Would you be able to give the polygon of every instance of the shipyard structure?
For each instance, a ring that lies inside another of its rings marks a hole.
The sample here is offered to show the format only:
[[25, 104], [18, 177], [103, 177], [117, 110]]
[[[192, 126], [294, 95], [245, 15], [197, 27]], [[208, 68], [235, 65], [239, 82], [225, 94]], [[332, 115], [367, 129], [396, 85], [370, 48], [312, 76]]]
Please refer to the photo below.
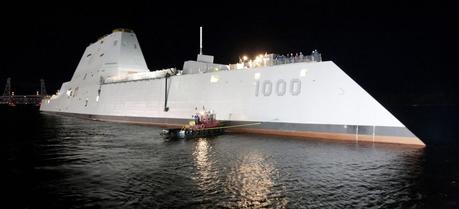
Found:
[[39, 109], [43, 112], [62, 114], [98, 120], [180, 127], [188, 122], [197, 111], [211, 111], [216, 114], [218, 120], [234, 124], [256, 123], [259, 125], [237, 128], [232, 131], [309, 138], [373, 142], [425, 146], [423, 142], [393, 115], [332, 61], [322, 61], [321, 55], [315, 50], [311, 55], [293, 54], [286, 56], [271, 54], [262, 54], [253, 59], [242, 57], [237, 64], [215, 64], [212, 56], [202, 54], [202, 46], [196, 60], [185, 61], [182, 69], [172, 68], [149, 71], [136, 36], [131, 30], [117, 29], [87, 47], [70, 81], [63, 83], [59, 91], [52, 96], [44, 98]]

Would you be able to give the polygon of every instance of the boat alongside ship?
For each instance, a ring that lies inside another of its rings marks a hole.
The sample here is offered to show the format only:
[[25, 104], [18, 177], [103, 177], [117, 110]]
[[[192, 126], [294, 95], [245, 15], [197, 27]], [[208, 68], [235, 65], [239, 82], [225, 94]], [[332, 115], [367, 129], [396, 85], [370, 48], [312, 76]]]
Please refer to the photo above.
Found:
[[210, 137], [217, 136], [224, 133], [225, 126], [220, 122], [216, 118], [215, 114], [208, 111], [202, 111], [192, 116], [194, 120], [183, 126], [181, 128], [163, 129], [161, 135], [162, 135], [168, 138], [175, 139], [191, 138], [206, 137]]
[[332, 61], [322, 61], [321, 55], [315, 50], [311, 55], [293, 54], [286, 56], [265, 53], [253, 59], [244, 57], [236, 64], [217, 64], [213, 62], [213, 56], [202, 54], [202, 46], [196, 60], [185, 61], [182, 69], [171, 68], [154, 71], [148, 69], [136, 36], [131, 30], [117, 29], [87, 47], [71, 80], [62, 84], [61, 89], [53, 96], [43, 99], [40, 109], [42, 112], [62, 114], [88, 118], [96, 120], [148, 124], [179, 128], [188, 123], [190, 116], [200, 108], [211, 110], [219, 114], [217, 119], [233, 126], [258, 123], [260, 125], [234, 127], [231, 131], [276, 135], [328, 139], [390, 143], [419, 146], [424, 147], [424, 143]]

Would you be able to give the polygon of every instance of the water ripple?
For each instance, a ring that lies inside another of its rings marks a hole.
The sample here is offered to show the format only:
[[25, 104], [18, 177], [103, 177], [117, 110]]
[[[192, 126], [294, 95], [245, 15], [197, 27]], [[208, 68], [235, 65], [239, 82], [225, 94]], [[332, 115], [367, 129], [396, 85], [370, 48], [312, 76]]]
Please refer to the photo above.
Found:
[[[225, 135], [215, 138], [204, 138], [192, 140], [166, 140], [159, 137], [160, 129], [154, 127], [90, 121], [58, 116], [43, 116], [44, 121], [36, 139], [32, 142], [29, 157], [34, 159], [30, 165], [31, 169], [21, 175], [25, 178], [31, 178], [27, 185], [27, 201], [15, 203], [20, 207], [35, 207], [60, 208], [77, 207], [155, 208], [159, 207], [210, 208], [220, 207], [227, 208], [365, 208], [369, 207], [386, 208], [400, 207], [405, 208], [420, 207], [419, 200], [424, 197], [416, 190], [423, 167], [424, 152], [417, 150], [349, 143], [336, 143], [272, 137], [233, 135]], [[14, 156], [7, 159], [18, 159]]]

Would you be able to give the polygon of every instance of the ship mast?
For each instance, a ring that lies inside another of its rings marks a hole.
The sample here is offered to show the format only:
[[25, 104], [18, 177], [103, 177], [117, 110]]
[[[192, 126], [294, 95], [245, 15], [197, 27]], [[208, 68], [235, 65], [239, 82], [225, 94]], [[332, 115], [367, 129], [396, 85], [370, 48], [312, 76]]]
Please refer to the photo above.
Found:
[[202, 55], [203, 44], [202, 35], [202, 25], [200, 28], [200, 53], [198, 54]]

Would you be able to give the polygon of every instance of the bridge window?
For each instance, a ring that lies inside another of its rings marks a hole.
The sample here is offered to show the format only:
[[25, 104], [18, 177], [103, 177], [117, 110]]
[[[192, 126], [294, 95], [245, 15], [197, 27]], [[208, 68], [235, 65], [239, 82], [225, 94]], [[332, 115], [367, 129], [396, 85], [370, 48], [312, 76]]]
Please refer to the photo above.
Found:
[[88, 56], [86, 57], [89, 57], [93, 54], [90, 53], [86, 55]]
[[104, 53], [103, 53], [99, 55], [100, 57], [104, 56]]

